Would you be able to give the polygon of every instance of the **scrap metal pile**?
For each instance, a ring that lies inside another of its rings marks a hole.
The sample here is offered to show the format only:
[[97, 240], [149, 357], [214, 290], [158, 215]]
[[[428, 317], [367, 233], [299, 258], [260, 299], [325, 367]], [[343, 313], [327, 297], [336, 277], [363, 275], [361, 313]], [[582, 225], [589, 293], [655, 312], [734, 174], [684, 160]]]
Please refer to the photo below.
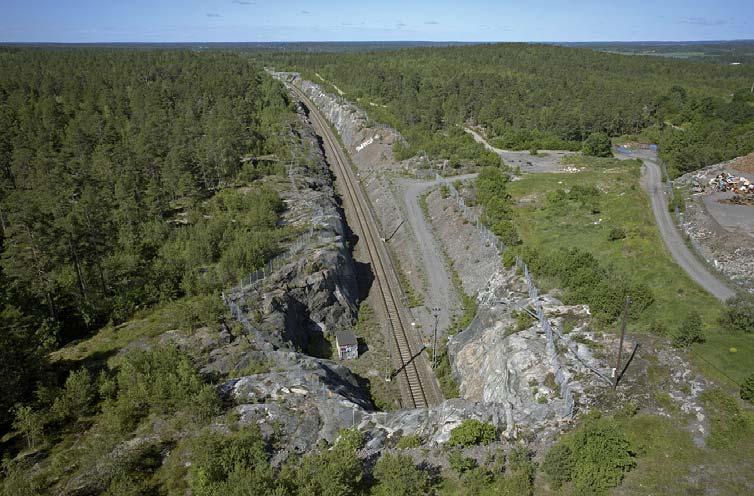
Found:
[[[754, 185], [748, 178], [733, 175], [724, 171], [708, 181], [708, 185], [714, 190], [721, 192], [731, 192], [741, 196], [754, 198]], [[704, 191], [705, 188], [699, 180], [699, 176], [694, 179], [694, 189], [698, 192]]]

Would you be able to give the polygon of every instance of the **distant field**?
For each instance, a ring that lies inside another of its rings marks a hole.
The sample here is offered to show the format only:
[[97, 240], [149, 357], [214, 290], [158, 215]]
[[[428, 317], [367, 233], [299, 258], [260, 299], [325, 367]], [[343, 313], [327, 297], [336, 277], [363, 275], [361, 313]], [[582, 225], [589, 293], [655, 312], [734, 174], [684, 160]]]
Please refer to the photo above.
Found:
[[743, 65], [754, 65], [754, 40], [744, 40], [740, 41], [698, 42], [606, 42], [562, 43], [561, 45], [573, 47], [589, 48], [599, 51], [628, 55], [641, 55], [662, 57], [727, 64], [739, 63]]

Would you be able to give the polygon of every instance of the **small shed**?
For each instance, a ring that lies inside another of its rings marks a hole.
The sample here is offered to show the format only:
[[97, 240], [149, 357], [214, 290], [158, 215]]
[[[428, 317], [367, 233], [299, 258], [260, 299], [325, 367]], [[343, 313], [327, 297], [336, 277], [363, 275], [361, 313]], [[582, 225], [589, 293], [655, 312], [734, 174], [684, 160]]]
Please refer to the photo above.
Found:
[[336, 333], [336, 347], [337, 345], [339, 359], [343, 360], [354, 359], [358, 357], [358, 342], [356, 337], [351, 330], [344, 330]]

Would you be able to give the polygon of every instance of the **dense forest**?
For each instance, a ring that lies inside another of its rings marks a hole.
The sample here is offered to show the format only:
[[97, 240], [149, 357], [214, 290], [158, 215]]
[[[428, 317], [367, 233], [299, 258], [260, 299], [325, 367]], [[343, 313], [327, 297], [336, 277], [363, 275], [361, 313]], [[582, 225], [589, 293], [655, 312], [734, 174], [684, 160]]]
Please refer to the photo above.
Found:
[[389, 121], [405, 134], [411, 146], [406, 155], [423, 151], [445, 158], [451, 158], [452, 150], [441, 145], [446, 141], [456, 142], [458, 138], [457, 124], [481, 125], [497, 146], [510, 149], [580, 149], [582, 141], [594, 132], [604, 132], [613, 137], [649, 133], [644, 138], [660, 142], [662, 155], [676, 173], [752, 151], [754, 147], [754, 95], [750, 92], [754, 77], [754, 68], [746, 66], [735, 67], [646, 57], [625, 56], [548, 45], [498, 44], [493, 45], [438, 48], [423, 48], [386, 52], [340, 54], [314, 53], [266, 54], [265, 61], [280, 68], [299, 70], [316, 80], [315, 73], [341, 88], [349, 99], [378, 105], [365, 105], [375, 119]]
[[[292, 115], [285, 89], [246, 59], [232, 54], [167, 51], [143, 52], [96, 50], [45, 51], [4, 49], [0, 53], [0, 303], [0, 361], [5, 378], [0, 401], [0, 424], [8, 424], [11, 406], [31, 390], [43, 364], [40, 354], [87, 334], [108, 322], [122, 323], [139, 310], [185, 295], [208, 296], [263, 264], [276, 250], [281, 233], [276, 223], [282, 204], [273, 188], [258, 186], [250, 196], [225, 187], [274, 172], [274, 167], [259, 167], [241, 158], [275, 153], [286, 155], [286, 132]], [[219, 296], [207, 298], [207, 306]]]

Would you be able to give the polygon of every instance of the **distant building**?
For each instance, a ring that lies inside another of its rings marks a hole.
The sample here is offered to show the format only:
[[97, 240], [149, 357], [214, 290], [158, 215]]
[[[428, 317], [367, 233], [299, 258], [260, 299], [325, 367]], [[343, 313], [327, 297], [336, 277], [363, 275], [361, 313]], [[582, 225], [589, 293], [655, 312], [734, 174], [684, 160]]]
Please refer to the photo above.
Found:
[[336, 333], [336, 347], [337, 345], [339, 359], [343, 360], [354, 359], [358, 357], [358, 342], [356, 337], [351, 330], [344, 330]]

